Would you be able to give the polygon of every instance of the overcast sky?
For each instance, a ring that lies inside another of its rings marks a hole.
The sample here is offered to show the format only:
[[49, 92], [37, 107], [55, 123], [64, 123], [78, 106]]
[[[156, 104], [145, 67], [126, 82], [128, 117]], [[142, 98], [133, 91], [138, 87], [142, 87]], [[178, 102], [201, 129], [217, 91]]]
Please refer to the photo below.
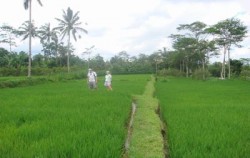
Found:
[[[163, 0], [41, 0], [43, 7], [41, 7], [36, 0], [33, 0], [33, 13], [32, 17], [37, 27], [50, 22], [53, 28], [58, 24], [55, 17], [62, 19], [62, 11], [70, 7], [74, 12], [79, 11], [80, 20], [83, 24], [87, 23], [89, 25], [82, 25], [88, 32], [88, 34], [83, 34], [82, 38], [76, 42], [71, 41], [76, 49], [74, 53], [82, 58], [87, 58], [81, 54], [88, 48], [95, 45], [91, 56], [98, 54], [108, 59], [122, 51], [126, 51], [131, 56], [136, 56], [141, 53], [146, 54], [150, 54], [159, 49], [165, 47], [171, 50], [171, 42], [168, 36], [177, 33], [176, 28], [181, 24], [189, 24], [196, 21], [204, 22], [208, 25], [212, 25], [222, 20], [233, 17], [239, 18], [250, 31], [250, 7], [248, 0]], [[7, 24], [18, 28], [24, 21], [28, 20], [28, 11], [23, 8], [23, 0], [0, 0], [1, 3], [0, 8], [0, 25]], [[244, 48], [234, 48], [231, 57], [235, 59], [244, 58], [250, 58], [250, 39], [248, 36], [243, 43]], [[14, 50], [17, 51], [23, 50], [28, 52], [28, 40], [24, 41], [17, 41], [18, 45]], [[38, 40], [33, 40], [33, 55], [41, 52], [41, 46]]]

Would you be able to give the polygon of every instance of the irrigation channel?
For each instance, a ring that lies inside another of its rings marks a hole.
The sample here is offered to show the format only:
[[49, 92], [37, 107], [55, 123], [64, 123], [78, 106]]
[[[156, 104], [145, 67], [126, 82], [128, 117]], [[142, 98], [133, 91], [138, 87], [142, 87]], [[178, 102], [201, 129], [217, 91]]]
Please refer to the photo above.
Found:
[[153, 97], [155, 89], [154, 86], [155, 80], [153, 76], [150, 81], [146, 85], [144, 93], [141, 95], [136, 95], [133, 100], [131, 114], [128, 126], [128, 132], [124, 151], [123, 158], [135, 157], [152, 158], [150, 157], [159, 158], [169, 158], [168, 151], [168, 146], [166, 140], [166, 127], [164, 123], [161, 118], [161, 114], [159, 104], [157, 99]]

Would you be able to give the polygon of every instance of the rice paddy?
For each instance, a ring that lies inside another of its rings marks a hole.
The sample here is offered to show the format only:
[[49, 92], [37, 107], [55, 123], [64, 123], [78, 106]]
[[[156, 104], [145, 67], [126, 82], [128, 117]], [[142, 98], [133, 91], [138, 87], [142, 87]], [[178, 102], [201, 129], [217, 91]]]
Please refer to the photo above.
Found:
[[162, 80], [156, 83], [157, 97], [159, 98], [162, 111], [162, 114], [167, 125], [169, 149], [170, 155], [171, 158], [177, 158], [181, 157], [190, 158], [220, 158], [224, 157], [229, 158], [247, 158], [250, 154], [250, 110], [250, 86], [249, 82], [237, 80], [228, 80], [224, 81], [218, 80], [210, 80], [206, 82], [180, 78], [169, 78], [166, 80]]
[[[94, 90], [89, 90], [85, 79], [79, 80], [65, 81], [22, 87], [0, 89], [0, 155], [7, 158], [20, 157], [87, 157], [98, 158], [102, 157], [112, 158], [123, 157], [124, 149], [124, 145], [127, 135], [127, 126], [130, 116], [132, 100], [139, 96], [144, 96], [145, 92], [145, 87], [151, 78], [151, 75], [115, 75], [113, 78], [113, 91], [107, 91], [103, 85], [104, 79], [99, 77], [98, 89]], [[234, 80], [217, 80], [199, 81], [190, 79], [169, 77], [166, 79], [159, 79], [155, 84], [155, 96], [159, 101], [162, 117], [167, 126], [167, 139], [170, 158], [219, 158], [223, 157], [230, 158], [248, 158], [250, 154], [250, 99], [249, 95], [250, 91], [250, 85], [248, 81]], [[131, 141], [132, 149], [128, 152], [133, 155], [144, 155], [135, 149], [133, 146], [136, 141], [132, 138], [141, 138], [132, 131]], [[143, 99], [149, 102], [137, 101], [142, 107], [155, 99], [145, 96]], [[150, 115], [146, 115], [143, 110], [135, 112], [135, 118], [143, 118]], [[136, 129], [141, 124], [137, 122], [133, 128]], [[150, 145], [147, 150], [151, 149]], [[147, 156], [154, 157], [153, 155]]]
[[1, 89], [0, 94], [0, 153], [1, 157], [99, 157], [116, 158], [121, 156], [126, 135], [126, 124], [130, 111], [132, 99], [132, 94], [140, 94], [144, 91], [144, 87], [149, 76], [145, 75], [139, 75], [131, 76], [118, 76], [114, 77], [113, 85], [114, 89], [112, 92], [106, 90], [103, 85], [102, 79], [99, 79], [98, 90], [89, 90], [86, 84], [86, 80], [82, 80], [62, 82], [52, 83], [26, 87]]

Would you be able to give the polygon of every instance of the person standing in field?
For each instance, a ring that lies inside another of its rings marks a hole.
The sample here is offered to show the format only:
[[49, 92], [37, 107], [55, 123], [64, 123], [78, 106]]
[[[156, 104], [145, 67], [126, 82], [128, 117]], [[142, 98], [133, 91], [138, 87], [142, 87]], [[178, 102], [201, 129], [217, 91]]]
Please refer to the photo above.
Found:
[[87, 76], [87, 81], [90, 89], [96, 89], [97, 87], [97, 76], [96, 72], [91, 69], [89, 69]]
[[112, 83], [111, 85], [112, 81], [112, 76], [110, 72], [108, 71], [106, 71], [105, 80], [104, 86], [106, 87], [109, 92], [109, 90], [112, 91]]

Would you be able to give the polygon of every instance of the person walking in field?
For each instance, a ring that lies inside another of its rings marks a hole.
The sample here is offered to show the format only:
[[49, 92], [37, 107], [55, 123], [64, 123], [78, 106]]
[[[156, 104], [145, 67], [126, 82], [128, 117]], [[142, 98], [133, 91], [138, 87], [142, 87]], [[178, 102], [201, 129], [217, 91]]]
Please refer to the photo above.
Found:
[[91, 69], [89, 69], [87, 76], [87, 81], [90, 89], [96, 89], [97, 87], [97, 76], [96, 72]]
[[112, 76], [110, 72], [108, 71], [106, 71], [105, 80], [104, 86], [106, 87], [108, 91], [112, 91]]

